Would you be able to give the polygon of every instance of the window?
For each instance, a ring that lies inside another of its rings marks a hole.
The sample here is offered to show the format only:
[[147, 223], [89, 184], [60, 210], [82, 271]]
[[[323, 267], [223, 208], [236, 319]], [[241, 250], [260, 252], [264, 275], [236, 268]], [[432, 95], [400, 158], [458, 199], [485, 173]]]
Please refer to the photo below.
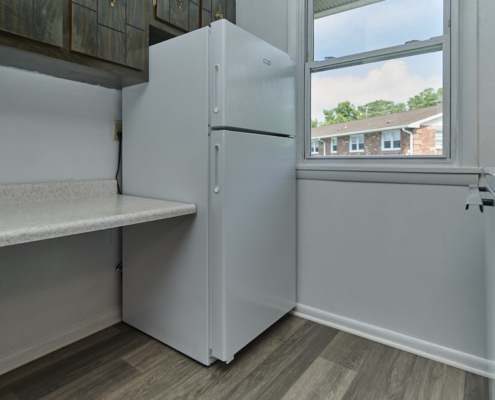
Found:
[[358, 135], [354, 136], [350, 136], [350, 152], [364, 152], [364, 135]]
[[399, 130], [394, 130], [396, 131], [384, 132], [382, 134], [382, 150], [385, 151], [396, 150], [400, 150], [401, 148], [401, 131]]
[[337, 153], [337, 138], [331, 138], [331, 153]]
[[318, 140], [314, 140], [312, 141], [311, 142], [311, 153], [314, 154], [319, 154], [319, 142]]
[[[370, 145], [364, 157], [388, 157], [445, 158], [450, 156], [449, 120], [450, 116], [450, 0], [309, 0], [310, 18], [308, 37], [308, 57], [305, 68], [306, 103], [306, 142], [309, 149], [310, 137], [328, 138], [332, 136], [341, 137], [350, 142], [350, 153], [364, 152], [364, 135], [382, 131], [381, 146]], [[413, 142], [422, 143], [430, 134], [418, 128], [429, 120], [435, 120], [444, 130], [442, 147], [415, 146]], [[412, 149], [401, 153], [401, 135], [403, 130], [409, 134], [406, 147]], [[338, 155], [332, 137], [329, 157], [338, 158], [343, 156]], [[307, 150], [306, 157], [310, 158], [313, 151], [311, 145], [311, 151]]]
[[436, 149], [442, 149], [443, 147], [443, 130], [438, 130], [438, 129], [436, 130], [435, 141]]

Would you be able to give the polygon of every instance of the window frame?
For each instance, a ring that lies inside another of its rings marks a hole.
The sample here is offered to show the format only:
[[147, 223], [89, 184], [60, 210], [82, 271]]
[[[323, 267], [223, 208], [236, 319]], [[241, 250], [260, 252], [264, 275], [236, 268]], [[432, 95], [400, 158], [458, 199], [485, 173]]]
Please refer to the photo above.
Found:
[[[314, 155], [319, 154], [319, 140], [311, 140], [311, 155]], [[316, 142], [316, 147], [317, 151], [315, 153], [313, 150], [313, 142]]]
[[[304, 103], [304, 141], [303, 158], [304, 162], [333, 162], [341, 160], [361, 162], [365, 160], [370, 162], [391, 163], [401, 162], [408, 163], [423, 163], [427, 162], [432, 164], [441, 163], [445, 164], [453, 162], [453, 156], [457, 151], [455, 146], [457, 141], [454, 135], [451, 122], [453, 115], [451, 111], [454, 101], [451, 94], [453, 82], [451, 73], [452, 53], [452, 34], [451, 30], [452, 10], [457, 0], [444, 0], [444, 34], [427, 40], [411, 42], [396, 46], [320, 61], [311, 61], [314, 57], [314, 29], [313, 0], [307, 0], [306, 6], [305, 51], [305, 58], [303, 64], [304, 77], [303, 81]], [[308, 147], [311, 136], [311, 73], [320, 72], [331, 69], [337, 69], [370, 63], [430, 53], [443, 50], [443, 93], [444, 97], [443, 106], [443, 155], [368, 155], [357, 157], [351, 155], [345, 156], [332, 156], [320, 157], [316, 160], [312, 158]]]
[[[393, 129], [395, 130], [382, 131], [381, 134], [381, 150], [384, 151], [396, 151], [401, 150], [401, 145], [402, 139], [401, 130], [397, 129]], [[389, 148], [385, 148], [385, 135], [386, 135], [388, 134], [392, 135], [391, 142], [391, 147]], [[395, 143], [394, 136], [393, 136], [395, 132], [399, 133], [399, 147], [394, 147], [394, 141]]]
[[[352, 153], [364, 153], [365, 151], [365, 135], [363, 134], [357, 134], [353, 135], [349, 135], [349, 152]], [[352, 150], [352, 139], [354, 138], [358, 138], [357, 144], [357, 148], [356, 150]], [[363, 150], [359, 149], [360, 142], [359, 138], [361, 138], [362, 136], [363, 140], [362, 142], [363, 144]]]
[[[336, 137], [332, 137], [330, 141], [330, 146], [331, 154], [337, 154], [338, 152], [338, 138]], [[335, 150], [333, 149], [334, 145], [334, 141], [336, 149]]]

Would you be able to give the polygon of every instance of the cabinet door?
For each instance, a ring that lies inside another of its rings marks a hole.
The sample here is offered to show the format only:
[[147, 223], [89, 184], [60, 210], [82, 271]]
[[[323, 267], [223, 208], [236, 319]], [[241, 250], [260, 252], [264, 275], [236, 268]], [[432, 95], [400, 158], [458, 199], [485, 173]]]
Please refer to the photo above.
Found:
[[96, 11], [98, 10], [98, 1], [96, 0], [73, 0], [73, 3], [76, 3], [85, 7], [93, 10]]
[[170, 23], [182, 29], [187, 31], [189, 23], [189, 0], [170, 0]]
[[143, 70], [145, 67], [146, 36], [145, 31], [141, 30], [127, 24], [126, 31], [126, 65], [138, 69]]
[[106, 27], [102, 25], [98, 25], [98, 57], [102, 59], [114, 62], [120, 64], [125, 64], [125, 47], [126, 45], [125, 34], [115, 30]]
[[33, 0], [0, 0], [0, 29], [23, 36], [29, 37], [33, 37]]
[[202, 11], [202, 27], [206, 27], [207, 26], [212, 22], [211, 19], [211, 12], [203, 8]]
[[63, 4], [62, 0], [34, 0], [34, 39], [60, 47], [63, 45]]
[[189, 31], [192, 31], [200, 28], [200, 6], [193, 1], [190, 1], [189, 8]]
[[166, 22], [170, 22], [170, 1], [174, 2], [176, 0], [157, 0], [156, 5], [156, 17], [161, 20]]
[[97, 37], [98, 31], [97, 16], [97, 12], [74, 3], [72, 5], [72, 40], [71, 49], [74, 51], [96, 57], [98, 56], [98, 41]]
[[145, 30], [146, 25], [145, 18], [144, 0], [127, 0], [126, 9], [126, 23], [138, 29]]
[[125, 20], [125, 0], [98, 0], [98, 24], [116, 30], [120, 32], [125, 33], [126, 29], [125, 28], [126, 23]]

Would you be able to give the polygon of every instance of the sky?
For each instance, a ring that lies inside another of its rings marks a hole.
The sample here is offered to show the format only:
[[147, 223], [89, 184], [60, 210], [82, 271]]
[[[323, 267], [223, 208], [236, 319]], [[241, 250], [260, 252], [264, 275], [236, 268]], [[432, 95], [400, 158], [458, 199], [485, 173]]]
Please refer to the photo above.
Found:
[[[423, 40], [442, 35], [443, 17], [443, 0], [386, 0], [381, 2], [315, 20], [315, 60], [322, 60], [326, 56], [339, 57], [402, 44], [411, 40]], [[312, 75], [312, 119], [324, 120], [323, 109], [333, 109], [339, 102], [350, 101], [357, 106], [376, 100], [389, 100], [397, 102], [406, 102], [411, 97], [430, 87], [437, 89], [442, 87], [442, 53], [438, 52], [357, 66], [316, 73]]]

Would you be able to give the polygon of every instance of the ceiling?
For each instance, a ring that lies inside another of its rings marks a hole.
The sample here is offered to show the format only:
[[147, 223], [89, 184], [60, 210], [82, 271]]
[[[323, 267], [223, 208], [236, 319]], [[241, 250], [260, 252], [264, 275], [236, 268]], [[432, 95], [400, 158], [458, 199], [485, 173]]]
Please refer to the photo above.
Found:
[[314, 9], [315, 19], [321, 18], [330, 15], [345, 11], [356, 8], [375, 3], [385, 0], [314, 0]]

